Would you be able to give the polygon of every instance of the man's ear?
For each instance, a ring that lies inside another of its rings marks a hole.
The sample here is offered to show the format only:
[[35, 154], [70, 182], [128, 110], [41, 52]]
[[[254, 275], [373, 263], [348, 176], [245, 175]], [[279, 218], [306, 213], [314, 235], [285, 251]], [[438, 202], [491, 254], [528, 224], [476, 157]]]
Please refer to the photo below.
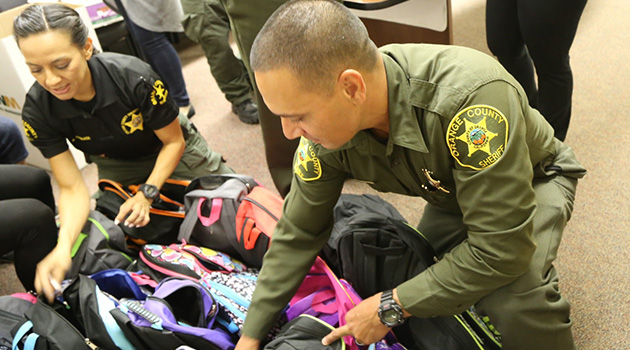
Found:
[[93, 52], [94, 48], [92, 39], [88, 37], [84, 46], [84, 56], [86, 60], [89, 60], [93, 54]]
[[343, 91], [344, 95], [354, 104], [361, 104], [365, 101], [366, 97], [366, 86], [365, 81], [361, 73], [356, 70], [352, 69], [345, 69], [340, 75], [337, 82], [338, 87]]

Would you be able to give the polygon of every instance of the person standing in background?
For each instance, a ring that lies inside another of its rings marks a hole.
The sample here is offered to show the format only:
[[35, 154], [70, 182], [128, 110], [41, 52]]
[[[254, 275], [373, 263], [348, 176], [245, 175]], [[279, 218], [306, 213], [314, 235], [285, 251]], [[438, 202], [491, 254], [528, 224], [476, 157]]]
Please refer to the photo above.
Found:
[[249, 0], [221, 0], [229, 19], [233, 36], [242, 55], [242, 59], [250, 78], [256, 97], [268, 169], [279, 194], [284, 197], [289, 191], [293, 175], [292, 166], [294, 154], [300, 140], [289, 140], [284, 136], [279, 118], [272, 113], [265, 104], [259, 93], [253, 72], [250, 66], [250, 51], [257, 34], [274, 11], [288, 0], [271, 0], [254, 2]]
[[240, 121], [247, 124], [259, 124], [258, 109], [252, 98], [252, 86], [246, 69], [242, 61], [235, 56], [229, 43], [230, 21], [220, 0], [181, 0], [184, 16], [182, 23], [186, 36], [193, 41], [200, 44], [206, 56], [211, 72], [218, 86], [232, 106], [232, 112], [237, 115]]
[[486, 21], [487, 43], [490, 50], [507, 70], [515, 77], [525, 90], [531, 106], [538, 109], [554, 129], [556, 138], [564, 141], [568, 129], [571, 113], [573, 78], [569, 60], [569, 52], [575, 36], [579, 21], [587, 0], [559, 0], [555, 1], [535, 0], [486, 0]]
[[118, 11], [125, 19], [128, 29], [139, 46], [145, 58], [151, 66], [165, 82], [181, 112], [189, 118], [196, 113], [190, 102], [183, 75], [181, 62], [177, 53], [168, 37], [168, 33], [175, 32], [184, 32], [180, 22], [183, 15], [181, 6], [177, 0], [157, 0], [153, 1], [137, 0], [115, 0]]

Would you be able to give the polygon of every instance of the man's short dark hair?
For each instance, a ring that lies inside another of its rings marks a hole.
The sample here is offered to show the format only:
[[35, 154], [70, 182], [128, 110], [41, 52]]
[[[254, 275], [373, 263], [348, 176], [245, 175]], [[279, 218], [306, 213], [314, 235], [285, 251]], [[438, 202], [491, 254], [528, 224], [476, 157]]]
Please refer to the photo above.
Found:
[[250, 60], [252, 71], [263, 72], [277, 69], [286, 68], [293, 72], [304, 85], [326, 92], [331, 92], [338, 74], [347, 69], [354, 69], [365, 72], [373, 71], [377, 62], [377, 48], [369, 37], [367, 30], [359, 18], [338, 2], [326, 0], [293, 0], [284, 4], [275, 11], [258, 34], [252, 47]]

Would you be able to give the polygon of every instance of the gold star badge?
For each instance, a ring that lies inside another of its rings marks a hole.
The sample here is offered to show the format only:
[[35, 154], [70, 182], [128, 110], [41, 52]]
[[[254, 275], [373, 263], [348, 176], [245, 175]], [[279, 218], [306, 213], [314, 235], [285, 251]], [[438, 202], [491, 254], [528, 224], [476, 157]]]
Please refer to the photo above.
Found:
[[460, 165], [477, 170], [483, 169], [495, 163], [502, 155], [507, 142], [508, 132], [508, 124], [507, 120], [499, 110], [491, 106], [479, 105], [475, 105], [467, 108], [461, 111], [451, 120], [446, 137], [448, 146], [452, 155]]
[[141, 113], [137, 107], [136, 109], [128, 113], [122, 118], [121, 123], [121, 127], [123, 131], [127, 134], [131, 134], [137, 130], [143, 131], [143, 118]]

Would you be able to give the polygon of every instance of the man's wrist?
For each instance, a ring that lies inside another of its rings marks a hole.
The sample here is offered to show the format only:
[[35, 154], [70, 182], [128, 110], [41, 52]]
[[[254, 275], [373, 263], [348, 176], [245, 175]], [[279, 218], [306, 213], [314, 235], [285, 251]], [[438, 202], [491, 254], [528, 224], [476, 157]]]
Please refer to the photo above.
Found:
[[387, 290], [382, 293], [380, 299], [380, 304], [378, 308], [378, 315], [381, 323], [386, 326], [392, 328], [400, 325], [405, 322], [404, 312], [402, 308], [398, 302], [394, 299], [393, 294], [393, 290]]
[[412, 316], [412, 314], [406, 311], [399, 298], [398, 297], [397, 289], [395, 288], [392, 290], [393, 294], [393, 298], [396, 303], [401, 306], [405, 318], [407, 318]]

